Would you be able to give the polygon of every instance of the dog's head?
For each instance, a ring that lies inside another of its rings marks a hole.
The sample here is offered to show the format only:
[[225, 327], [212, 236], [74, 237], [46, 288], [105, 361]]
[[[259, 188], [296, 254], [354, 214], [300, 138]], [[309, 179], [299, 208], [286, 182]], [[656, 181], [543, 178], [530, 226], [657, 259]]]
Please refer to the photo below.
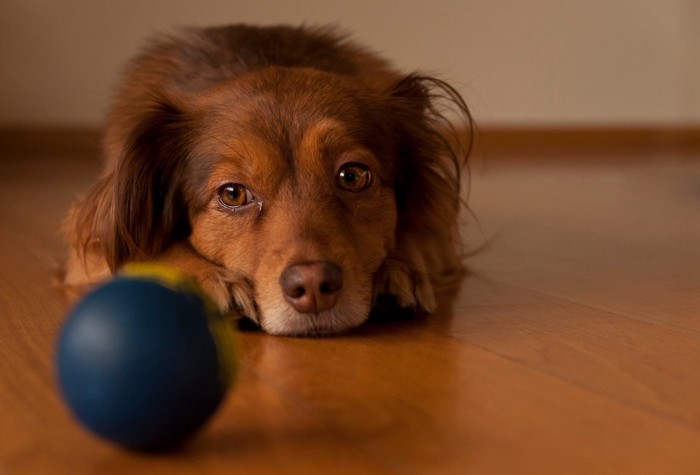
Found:
[[[346, 77], [307, 68], [270, 67], [225, 81], [203, 92], [174, 96], [154, 95], [132, 120], [114, 176], [113, 224], [102, 239], [109, 264], [114, 269], [127, 260], [155, 256], [177, 241], [188, 240], [196, 251], [211, 262], [246, 275], [254, 282], [259, 324], [271, 334], [319, 334], [342, 331], [357, 325], [367, 319], [375, 294], [375, 276], [389, 254], [404, 245], [406, 235], [423, 235], [426, 246], [454, 245], [455, 218], [459, 204], [459, 165], [456, 154], [443, 135], [446, 121], [436, 106], [436, 97], [446, 98], [465, 113], [466, 107], [451, 87], [435, 79], [413, 76], [393, 78], [384, 84], [368, 84]], [[439, 234], [443, 239], [430, 241]]]

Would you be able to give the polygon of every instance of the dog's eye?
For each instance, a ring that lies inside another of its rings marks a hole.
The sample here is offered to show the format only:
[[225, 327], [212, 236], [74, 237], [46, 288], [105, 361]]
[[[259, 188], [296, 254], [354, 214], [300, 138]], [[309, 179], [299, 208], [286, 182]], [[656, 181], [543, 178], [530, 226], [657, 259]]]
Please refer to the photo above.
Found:
[[246, 189], [243, 185], [231, 183], [229, 183], [220, 187], [218, 191], [218, 197], [220, 204], [227, 208], [238, 208], [251, 203], [255, 199], [251, 192]]
[[359, 192], [368, 188], [371, 183], [372, 176], [370, 170], [366, 165], [353, 163], [354, 164], [348, 164], [339, 170], [337, 177], [337, 182], [340, 187], [345, 190], [355, 192]]

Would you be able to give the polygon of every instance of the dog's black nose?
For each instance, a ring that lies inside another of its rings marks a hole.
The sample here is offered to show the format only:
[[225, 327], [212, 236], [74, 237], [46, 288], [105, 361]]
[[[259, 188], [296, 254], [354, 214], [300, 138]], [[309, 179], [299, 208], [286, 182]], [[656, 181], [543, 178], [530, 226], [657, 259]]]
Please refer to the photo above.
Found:
[[297, 312], [308, 314], [316, 314], [333, 307], [336, 303], [343, 284], [341, 268], [332, 262], [322, 261], [291, 265], [284, 269], [280, 278], [280, 284], [285, 298]]

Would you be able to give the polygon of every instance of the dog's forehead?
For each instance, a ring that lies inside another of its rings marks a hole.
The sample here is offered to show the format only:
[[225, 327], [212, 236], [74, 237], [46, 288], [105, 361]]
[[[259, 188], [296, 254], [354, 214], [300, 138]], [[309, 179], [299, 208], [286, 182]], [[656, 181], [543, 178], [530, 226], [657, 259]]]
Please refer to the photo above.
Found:
[[373, 123], [378, 115], [368, 103], [370, 93], [331, 75], [306, 70], [296, 71], [274, 70], [265, 74], [255, 74], [227, 85], [211, 96], [203, 109], [206, 122], [202, 136], [213, 156], [220, 157], [214, 171], [221, 180], [230, 179], [252, 180], [262, 188], [277, 189], [286, 181], [297, 182], [322, 179], [335, 173], [339, 161], [347, 161], [357, 155], [372, 162], [372, 154], [381, 155], [374, 143], [381, 134]]
[[366, 131], [372, 116], [377, 116], [370, 109], [376, 108], [378, 101], [372, 99], [373, 93], [370, 89], [346, 78], [308, 68], [291, 68], [272, 67], [255, 72], [222, 84], [207, 95], [205, 102], [205, 111], [220, 123], [228, 123], [239, 131], [255, 134], [271, 143], [282, 145], [286, 142], [297, 143], [310, 127], [314, 127], [320, 122], [326, 122], [330, 119], [346, 128], [345, 132], [359, 135]]

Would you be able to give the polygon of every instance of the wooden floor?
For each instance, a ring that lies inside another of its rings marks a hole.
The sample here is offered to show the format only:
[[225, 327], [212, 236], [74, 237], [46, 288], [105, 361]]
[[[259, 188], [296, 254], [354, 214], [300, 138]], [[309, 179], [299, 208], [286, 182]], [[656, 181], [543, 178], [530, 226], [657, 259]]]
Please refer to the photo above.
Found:
[[241, 336], [241, 377], [218, 414], [190, 444], [173, 453], [150, 455], [128, 453], [91, 437], [73, 421], [57, 395], [52, 362], [53, 345], [66, 305], [51, 287], [52, 272], [63, 251], [57, 229], [67, 206], [97, 172], [90, 153], [70, 154], [70, 146], [47, 154], [32, 146], [27, 154], [12, 148], [0, 157], [0, 474], [473, 474], [700, 474], [700, 160], [664, 150], [625, 156], [597, 151], [593, 157], [565, 152], [545, 160], [474, 160], [471, 205], [479, 223], [470, 217], [465, 232], [474, 248], [488, 241], [490, 245], [469, 261], [473, 272], [465, 279], [451, 309], [425, 320], [374, 324], [339, 338], [287, 339], [247, 331]]

